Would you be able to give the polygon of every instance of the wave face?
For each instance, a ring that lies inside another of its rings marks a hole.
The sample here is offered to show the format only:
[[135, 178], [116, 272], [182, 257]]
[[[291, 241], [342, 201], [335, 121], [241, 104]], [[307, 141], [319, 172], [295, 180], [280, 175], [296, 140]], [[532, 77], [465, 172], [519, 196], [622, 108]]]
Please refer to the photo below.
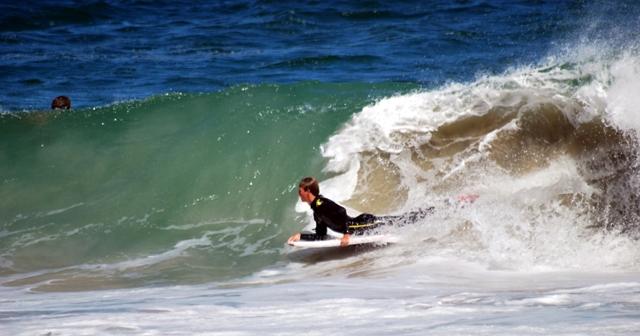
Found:
[[248, 274], [279, 260], [283, 240], [300, 225], [292, 208], [296, 195], [294, 188], [301, 176], [321, 168], [322, 161], [316, 148], [355, 112], [380, 97], [414, 87], [394, 84], [325, 84], [309, 82], [292, 85], [237, 86], [218, 93], [195, 95], [173, 94], [132, 102], [70, 112], [5, 114], [0, 119], [0, 174], [2, 183], [0, 213], [0, 275], [10, 277], [6, 284], [39, 284], [39, 289], [62, 290], [139, 286], [157, 283], [185, 283], [229, 279]]

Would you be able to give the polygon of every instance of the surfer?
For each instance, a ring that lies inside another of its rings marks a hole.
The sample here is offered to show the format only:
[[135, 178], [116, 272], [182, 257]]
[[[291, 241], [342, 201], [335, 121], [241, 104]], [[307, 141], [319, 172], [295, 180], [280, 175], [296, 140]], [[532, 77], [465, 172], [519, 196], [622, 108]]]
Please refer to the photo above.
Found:
[[[376, 228], [384, 223], [399, 218], [408, 216], [394, 216], [378, 217], [374, 215], [366, 213], [361, 214], [353, 218], [347, 215], [346, 209], [324, 196], [320, 195], [318, 181], [313, 177], [304, 177], [299, 184], [298, 193], [301, 201], [309, 204], [313, 212], [314, 219], [316, 223], [315, 233], [311, 233], [303, 232], [292, 235], [288, 240], [288, 244], [301, 240], [322, 240], [327, 238], [327, 228], [339, 233], [343, 234], [340, 244], [342, 246], [348, 246], [351, 235], [355, 233], [361, 233]], [[414, 221], [428, 214], [434, 208], [410, 213], [408, 214]]]

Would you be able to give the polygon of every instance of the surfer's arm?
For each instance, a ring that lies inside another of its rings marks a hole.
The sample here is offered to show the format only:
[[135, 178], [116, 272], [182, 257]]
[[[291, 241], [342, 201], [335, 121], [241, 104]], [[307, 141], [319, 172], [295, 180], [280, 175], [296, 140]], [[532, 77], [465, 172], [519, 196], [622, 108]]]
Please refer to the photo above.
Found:
[[308, 232], [304, 232], [300, 234], [300, 239], [308, 241], [323, 240], [326, 238], [327, 232], [327, 228], [326, 224], [322, 221], [318, 215], [314, 213], [314, 219], [316, 223], [315, 233]]
[[315, 233], [317, 237], [315, 240], [317, 240], [324, 239], [327, 234], [327, 226], [321, 218], [315, 212], [314, 214], [314, 220], [316, 223]]
[[350, 237], [349, 230], [349, 223], [352, 219], [348, 216], [345, 208], [333, 202], [328, 202], [327, 206], [331, 208], [327, 209], [335, 226], [336, 224], [340, 227], [331, 228], [337, 231], [343, 233], [340, 243], [341, 247], [348, 246]]
[[332, 201], [327, 201], [325, 207], [323, 211], [333, 224], [330, 229], [343, 234], [349, 234], [349, 223], [352, 219], [348, 216], [345, 208]]

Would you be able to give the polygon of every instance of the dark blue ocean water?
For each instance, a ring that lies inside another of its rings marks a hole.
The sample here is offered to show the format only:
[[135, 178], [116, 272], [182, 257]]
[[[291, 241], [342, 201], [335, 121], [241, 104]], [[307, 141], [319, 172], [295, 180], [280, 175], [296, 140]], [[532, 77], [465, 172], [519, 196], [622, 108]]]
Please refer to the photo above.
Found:
[[622, 5], [608, 5], [581, 1], [262, 1], [245, 0], [198, 3], [187, 1], [33, 1], [0, 4], [0, 109], [4, 111], [47, 109], [53, 97], [60, 95], [71, 96], [74, 107], [98, 106], [118, 101], [143, 98], [169, 92], [213, 92], [238, 83], [284, 83], [304, 81], [340, 82], [408, 82], [430, 87], [452, 81], [469, 81], [479, 74], [500, 72], [510, 67], [536, 62], [563, 43], [581, 37], [603, 11], [613, 11], [620, 20], [632, 20], [637, 10], [627, 12]]

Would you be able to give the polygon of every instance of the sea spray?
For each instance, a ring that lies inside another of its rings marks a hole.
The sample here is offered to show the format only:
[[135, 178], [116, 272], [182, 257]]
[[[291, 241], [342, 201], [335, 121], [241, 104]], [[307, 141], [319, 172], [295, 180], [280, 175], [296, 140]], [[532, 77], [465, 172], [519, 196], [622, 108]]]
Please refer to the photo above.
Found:
[[[497, 268], [629, 268], [639, 262], [633, 239], [639, 234], [638, 177], [637, 131], [631, 90], [636, 87], [637, 56], [627, 55], [576, 60], [572, 63], [550, 63], [513, 69], [499, 75], [483, 76], [468, 84], [451, 84], [438, 89], [391, 97], [364, 108], [323, 145], [323, 154], [327, 161], [326, 170], [338, 175], [326, 181], [329, 191], [352, 208], [375, 213], [397, 213], [433, 205], [438, 209], [433, 216], [409, 228], [393, 229], [397, 233], [409, 232], [412, 247], [402, 251], [426, 251], [430, 254], [459, 255]], [[463, 209], [451, 208], [443, 200], [467, 193], [480, 194], [479, 201]], [[352, 194], [344, 195], [345, 184]]]

